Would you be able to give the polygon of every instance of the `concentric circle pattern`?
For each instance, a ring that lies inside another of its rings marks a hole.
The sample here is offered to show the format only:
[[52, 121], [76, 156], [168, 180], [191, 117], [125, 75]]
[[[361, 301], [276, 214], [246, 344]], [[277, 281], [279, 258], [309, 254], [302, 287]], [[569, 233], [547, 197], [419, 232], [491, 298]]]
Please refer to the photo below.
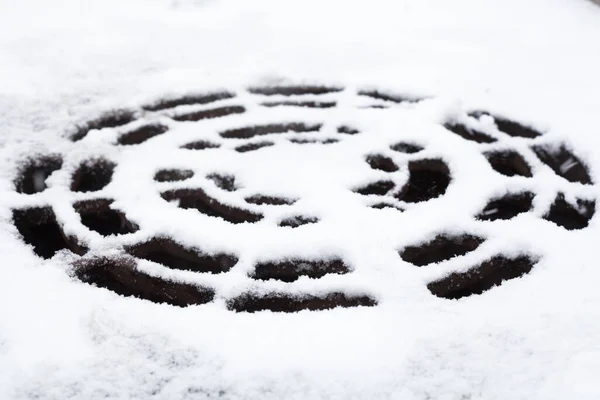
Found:
[[80, 281], [123, 295], [180, 307], [221, 301], [234, 312], [322, 310], [340, 307], [376, 307], [393, 295], [393, 288], [377, 285], [387, 274], [394, 279], [413, 279], [431, 294], [446, 300], [476, 295], [531, 272], [544, 254], [532, 254], [527, 243], [504, 250], [502, 246], [523, 224], [538, 224], [543, 229], [584, 230], [595, 213], [595, 200], [588, 189], [593, 183], [584, 161], [566, 141], [549, 140], [543, 131], [489, 111], [469, 110], [462, 112], [435, 107], [437, 101], [375, 90], [306, 85], [261, 87], [164, 98], [135, 110], [115, 110], [77, 128], [61, 151], [30, 155], [16, 170], [13, 222], [22, 239], [40, 258], [49, 259], [59, 252], [74, 253], [72, 275]]

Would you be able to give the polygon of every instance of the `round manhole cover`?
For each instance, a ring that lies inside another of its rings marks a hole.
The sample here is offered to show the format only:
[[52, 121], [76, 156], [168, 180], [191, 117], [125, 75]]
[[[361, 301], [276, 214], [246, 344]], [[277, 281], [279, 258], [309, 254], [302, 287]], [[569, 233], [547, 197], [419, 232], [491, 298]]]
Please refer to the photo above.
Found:
[[395, 295], [394, 280], [423, 281], [424, 293], [451, 300], [479, 294], [530, 272], [543, 255], [530, 252], [527, 241], [513, 238], [522, 227], [535, 221], [550, 230], [578, 230], [586, 228], [595, 211], [595, 201], [586, 187], [592, 184], [585, 162], [567, 142], [547, 139], [543, 130], [489, 110], [433, 111], [429, 105], [436, 100], [375, 90], [324, 86], [270, 86], [163, 98], [134, 110], [114, 110], [71, 131], [69, 141], [45, 152], [34, 152], [15, 167], [13, 221], [22, 239], [40, 257], [48, 259], [63, 251], [72, 261], [69, 271], [79, 281], [122, 295], [175, 306], [186, 306], [221, 301], [233, 312], [322, 310], [340, 307], [375, 307]]

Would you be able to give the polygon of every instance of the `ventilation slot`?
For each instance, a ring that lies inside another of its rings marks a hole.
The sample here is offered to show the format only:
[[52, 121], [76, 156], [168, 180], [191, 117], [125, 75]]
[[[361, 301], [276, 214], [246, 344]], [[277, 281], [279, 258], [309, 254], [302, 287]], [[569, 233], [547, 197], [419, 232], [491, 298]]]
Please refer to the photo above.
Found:
[[302, 276], [306, 276], [315, 279], [320, 278], [328, 274], [345, 274], [351, 271], [349, 268], [342, 260], [338, 259], [322, 261], [295, 259], [285, 260], [285, 261], [261, 263], [256, 266], [251, 278], [261, 280], [268, 280], [272, 279], [287, 282], [294, 282]]
[[58, 224], [54, 213], [50, 207], [40, 207], [38, 208], [30, 208], [13, 210], [13, 221], [15, 226], [25, 242], [33, 247], [34, 253], [45, 259], [53, 257], [55, 253], [60, 250], [69, 248], [68, 244], [64, 237], [61, 229]]
[[401, 153], [412, 154], [419, 152], [423, 150], [423, 147], [415, 144], [403, 142], [399, 142], [389, 147], [393, 150]]
[[541, 136], [541, 133], [536, 130], [532, 128], [510, 120], [494, 115], [484, 112], [478, 111], [470, 114], [470, 115], [478, 118], [483, 115], [487, 115], [493, 118], [498, 129], [502, 132], [510, 136], [515, 137], [520, 137], [533, 139], [534, 138]]
[[127, 220], [124, 214], [110, 208], [113, 200], [103, 199], [81, 201], [74, 204], [74, 209], [79, 213], [82, 224], [91, 230], [96, 232], [103, 236], [126, 234], [138, 230], [132, 223]]
[[362, 106], [359, 108], [366, 109], [388, 109], [389, 107], [388, 105], [374, 104], [372, 105]]
[[320, 220], [316, 217], [304, 216], [295, 216], [289, 218], [283, 219], [279, 224], [280, 227], [285, 227], [296, 228], [304, 225], [316, 223]]
[[289, 140], [291, 143], [300, 144], [331, 144], [339, 142], [339, 140], [337, 139], [332, 138], [324, 139], [317, 139], [297, 138], [293, 138]]
[[221, 107], [208, 110], [204, 110], [185, 114], [177, 115], [171, 117], [175, 120], [180, 121], [198, 121], [206, 119], [211, 119], [223, 117], [236, 114], [240, 114], [245, 112], [245, 108], [241, 106], [228, 106], [224, 107]]
[[265, 141], [261, 142], [251, 143], [239, 146], [235, 148], [236, 151], [242, 153], [259, 150], [259, 149], [272, 146], [275, 144], [272, 142]]
[[378, 181], [373, 183], [368, 184], [362, 187], [353, 191], [362, 195], [384, 195], [391, 191], [395, 186], [394, 182], [387, 180]]
[[337, 128], [337, 132], [341, 134], [352, 135], [354, 135], [360, 133], [357, 129], [347, 126], [344, 125]]
[[511, 177], [517, 175], [527, 177], [532, 177], [532, 173], [530, 167], [521, 155], [515, 151], [511, 150], [504, 150], [500, 151], [496, 151], [483, 153], [493, 169], [501, 174]]
[[219, 174], [214, 173], [207, 176], [207, 180], [208, 179], [214, 182], [216, 186], [223, 190], [231, 192], [235, 191], [237, 188], [235, 181], [235, 177], [231, 175]]
[[256, 222], [262, 219], [262, 215], [228, 205], [222, 204], [217, 200], [206, 195], [204, 191], [200, 189], [180, 189], [163, 192], [161, 196], [167, 201], [174, 201], [178, 202], [178, 207], [185, 209], [195, 209], [203, 214], [220, 218], [232, 223]]
[[543, 218], [554, 223], [568, 230], [575, 230], [582, 229], [588, 226], [589, 222], [595, 213], [595, 201], [577, 199], [576, 207], [565, 200], [564, 194], [559, 194], [550, 208], [549, 212]]
[[221, 100], [230, 99], [236, 96], [232, 93], [226, 92], [216, 92], [216, 93], [193, 95], [189, 95], [171, 99], [163, 99], [151, 105], [144, 106], [143, 109], [149, 111], [158, 111], [183, 105], [200, 105], [212, 103]]
[[441, 280], [430, 283], [427, 286], [431, 293], [439, 297], [449, 299], [458, 299], [477, 294], [481, 294], [495, 286], [500, 285], [505, 281], [518, 278], [530, 272], [535, 263], [529, 257], [523, 256], [513, 259], [502, 256], [497, 256], [464, 273], [454, 273]]
[[400, 254], [401, 258], [405, 261], [413, 264], [417, 266], [424, 266], [432, 263], [436, 263], [450, 259], [455, 257], [464, 255], [475, 250], [483, 243], [484, 239], [471, 235], [438, 235], [432, 241], [416, 246], [407, 246]]
[[571, 182], [578, 182], [584, 184], [591, 184], [592, 182], [586, 166], [569, 150], [563, 145], [559, 147], [553, 147], [548, 145], [544, 146], [540, 145], [541, 146], [534, 146], [533, 150], [540, 160], [551, 168], [555, 173]]
[[183, 307], [204, 304], [212, 301], [214, 297], [214, 291], [208, 288], [196, 286], [190, 284], [167, 280], [149, 275], [138, 270], [133, 260], [123, 259], [97, 258], [76, 263], [75, 277], [81, 281], [102, 288], [107, 289], [122, 296], [133, 297], [157, 303], [164, 303], [175, 306]]
[[427, 201], [436, 198], [445, 194], [451, 180], [448, 167], [442, 160], [436, 159], [426, 160], [411, 161], [408, 166], [409, 170], [409, 178], [408, 182], [402, 190], [396, 197], [400, 200], [411, 203]]
[[373, 205], [370, 206], [370, 208], [377, 209], [393, 209], [402, 212], [405, 210], [396, 205], [382, 202], [383, 203], [377, 203]]
[[464, 139], [475, 142], [480, 143], [491, 143], [496, 142], [496, 139], [484, 133], [474, 129], [470, 128], [465, 125], [461, 123], [450, 123], [443, 125], [446, 129], [460, 136]]
[[245, 198], [245, 201], [251, 204], [260, 205], [290, 205], [295, 203], [297, 199], [292, 199], [280, 197], [271, 196], [263, 195], [256, 195], [249, 197]]
[[20, 193], [28, 194], [32, 194], [44, 191], [47, 187], [46, 180], [53, 172], [59, 170], [62, 166], [62, 159], [58, 156], [53, 155], [49, 156], [45, 156], [29, 160], [19, 172], [19, 175], [15, 181], [16, 190]]
[[377, 305], [376, 300], [366, 295], [359, 296], [347, 295], [339, 292], [322, 296], [312, 295], [294, 295], [282, 293], [273, 293], [265, 295], [249, 294], [243, 295], [228, 302], [228, 309], [238, 312], [249, 312], [251, 313], [261, 311], [284, 312], [291, 313], [306, 310], [314, 311], [332, 309], [340, 307], [344, 308], [365, 306], [369, 307]]
[[71, 190], [77, 192], [89, 192], [98, 191], [102, 189], [110, 183], [116, 164], [104, 159], [95, 159], [82, 163], [75, 172], [72, 178]]
[[152, 125], [147, 125], [126, 133], [119, 137], [118, 142], [121, 145], [134, 145], [142, 143], [154, 137], [165, 133], [168, 129], [165, 125], [154, 124]]
[[484, 220], [506, 220], [511, 219], [522, 213], [527, 212], [531, 209], [534, 196], [532, 192], [523, 192], [525, 193], [508, 194], [500, 198], [494, 199], [488, 203], [481, 213], [477, 217], [477, 219]]
[[77, 128], [75, 134], [71, 136], [71, 140], [75, 142], [80, 140], [87, 136], [88, 132], [95, 129], [113, 128], [127, 124], [133, 121], [135, 117], [134, 112], [127, 110], [115, 110], [108, 112], [96, 119], [88, 122], [84, 125]]
[[154, 177], [154, 180], [160, 182], [165, 182], [182, 181], [193, 177], [194, 173], [192, 170], [184, 169], [162, 169], [157, 172]]
[[379, 100], [397, 103], [412, 103], [420, 101], [422, 99], [411, 98], [404, 96], [385, 93], [375, 90], [365, 90], [357, 92], [358, 94], [364, 96]]
[[386, 172], [394, 172], [398, 170], [398, 167], [391, 158], [384, 156], [380, 154], [375, 154], [367, 156], [366, 161], [373, 169], [380, 170]]
[[126, 248], [126, 251], [133, 256], [157, 263], [172, 269], [185, 270], [201, 273], [210, 273], [214, 274], [227, 272], [237, 263], [238, 259], [233, 255], [221, 253], [217, 254], [208, 254], [195, 249], [186, 248], [170, 239], [162, 238], [156, 238], [147, 242]]
[[279, 134], [292, 132], [296, 133], [307, 132], [312, 132], [319, 131], [321, 124], [307, 125], [303, 123], [290, 123], [286, 124], [273, 124], [249, 127], [225, 131], [220, 134], [222, 138], [248, 139], [257, 136], [272, 134]]
[[220, 147], [220, 145], [212, 143], [207, 141], [201, 140], [193, 142], [191, 142], [181, 147], [185, 149], [196, 150], [202, 150], [216, 148]]
[[248, 91], [253, 94], [258, 94], [270, 96], [275, 95], [291, 96], [294, 95], [321, 95], [331, 93], [340, 92], [343, 88], [318, 86], [271, 86], [269, 87], [259, 87], [249, 88]]
[[305, 101], [301, 102], [287, 101], [283, 101], [281, 102], [268, 102], [262, 103], [263, 106], [268, 107], [272, 107], [285, 106], [294, 107], [315, 108], [330, 108], [335, 107], [336, 103], [334, 102], [323, 102]]

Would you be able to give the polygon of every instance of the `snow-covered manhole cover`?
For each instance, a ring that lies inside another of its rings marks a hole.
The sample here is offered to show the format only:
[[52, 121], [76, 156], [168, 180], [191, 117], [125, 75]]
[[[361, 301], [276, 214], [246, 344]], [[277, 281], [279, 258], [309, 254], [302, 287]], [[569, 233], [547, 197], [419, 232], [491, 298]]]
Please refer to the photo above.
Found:
[[543, 254], [531, 250], [527, 241], [514, 234], [534, 220], [547, 224], [547, 230], [583, 230], [596, 211], [587, 166], [567, 142], [547, 140], [542, 130], [489, 111], [445, 109], [431, 100], [373, 90], [319, 86], [262, 87], [165, 98], [134, 110], [116, 110], [88, 123], [72, 133], [71, 140], [45, 152], [36, 150], [15, 169], [14, 224], [24, 242], [41, 258], [65, 257], [75, 279], [128, 296], [179, 306], [223, 301], [227, 308], [237, 312], [319, 310], [340, 307], [375, 306], [395, 295], [394, 281], [411, 280], [426, 287], [428, 294], [451, 300], [482, 293], [503, 282], [529, 273]]

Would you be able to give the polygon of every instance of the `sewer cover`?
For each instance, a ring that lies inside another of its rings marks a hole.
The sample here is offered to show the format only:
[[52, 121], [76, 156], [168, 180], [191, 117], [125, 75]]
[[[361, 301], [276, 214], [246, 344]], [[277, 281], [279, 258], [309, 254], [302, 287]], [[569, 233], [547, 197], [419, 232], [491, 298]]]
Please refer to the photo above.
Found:
[[[526, 241], [501, 248], [517, 229], [534, 221], [549, 230], [571, 231], [585, 229], [595, 212], [595, 200], [586, 188], [593, 184], [584, 160], [567, 142], [548, 138], [542, 129], [489, 110], [446, 110], [435, 115], [427, 105], [437, 100], [377, 89], [356, 89], [322, 85], [248, 87], [242, 90], [168, 96], [134, 109], [113, 110], [68, 132], [68, 140], [47, 152], [33, 151], [15, 166], [13, 221], [23, 243], [44, 260], [65, 251], [72, 261], [69, 272], [77, 280], [128, 297], [177, 306], [199, 305], [220, 300], [233, 312], [322, 310], [340, 307], [376, 307], [395, 291], [386, 281], [386, 271], [422, 281], [429, 294], [450, 300], [481, 294], [505, 282], [532, 272], [543, 254], [532, 254]], [[373, 254], [374, 250], [395, 256], [385, 268], [356, 254]]]

